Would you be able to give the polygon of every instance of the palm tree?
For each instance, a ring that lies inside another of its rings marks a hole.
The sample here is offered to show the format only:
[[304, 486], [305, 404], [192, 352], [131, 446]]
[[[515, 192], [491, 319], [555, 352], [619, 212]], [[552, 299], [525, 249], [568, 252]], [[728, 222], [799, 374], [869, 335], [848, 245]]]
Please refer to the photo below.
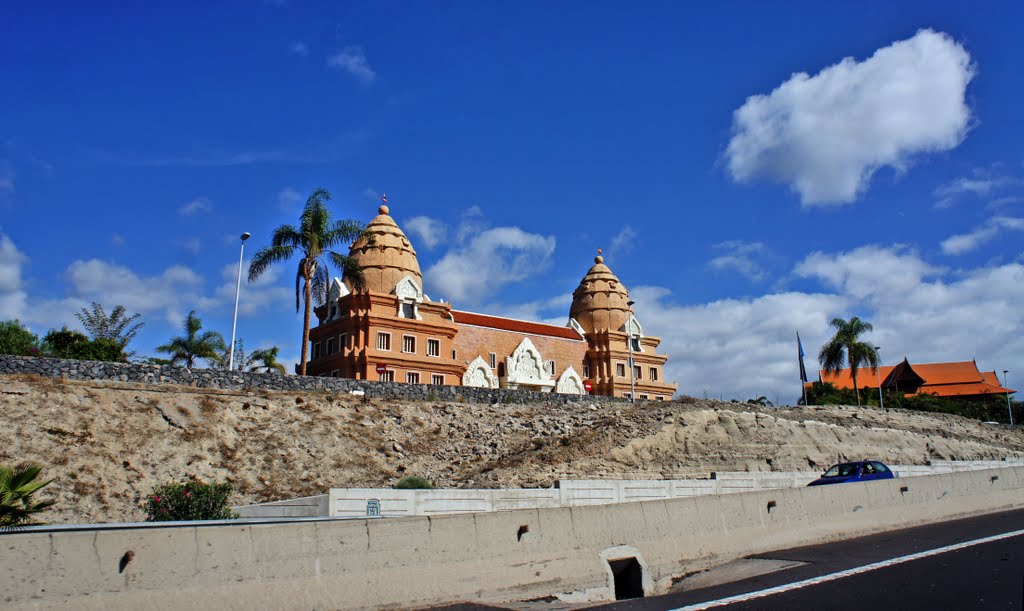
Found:
[[296, 274], [296, 312], [300, 309], [300, 282], [305, 301], [300, 369], [300, 374], [305, 376], [308, 358], [310, 321], [313, 302], [321, 304], [326, 301], [330, 277], [327, 261], [339, 268], [357, 290], [363, 287], [362, 271], [351, 257], [334, 252], [331, 248], [350, 243], [362, 235], [364, 227], [356, 221], [346, 220], [334, 221], [325, 203], [330, 199], [330, 194], [324, 188], [317, 188], [308, 198], [300, 218], [300, 226], [282, 225], [274, 230], [271, 245], [263, 248], [254, 255], [248, 271], [248, 281], [254, 283], [273, 263], [283, 263], [297, 253], [301, 256]]
[[193, 310], [189, 314], [185, 322], [185, 336], [173, 337], [169, 343], [156, 348], [157, 351], [170, 354], [172, 364], [183, 364], [190, 369], [195, 365], [196, 359], [204, 359], [213, 364], [218, 364], [226, 348], [224, 340], [220, 333], [213, 331], [198, 334], [202, 327], [202, 323]]
[[33, 481], [41, 471], [41, 467], [33, 465], [15, 468], [0, 464], [0, 530], [35, 524], [32, 518], [33, 515], [53, 505], [55, 501], [32, 502], [32, 495], [40, 489], [50, 483], [50, 481], [41, 482]]
[[125, 357], [131, 357], [135, 353], [124, 350], [128, 343], [134, 339], [145, 323], [141, 322], [135, 323], [140, 317], [140, 313], [135, 313], [130, 316], [126, 316], [126, 308], [122, 305], [116, 305], [108, 316], [105, 311], [103, 306], [96, 302], [91, 302], [91, 310], [83, 308], [76, 316], [81, 322], [93, 340], [102, 339], [109, 339], [115, 341], [125, 352]]
[[279, 354], [279, 348], [275, 346], [270, 348], [256, 350], [251, 353], [246, 363], [247, 371], [257, 372], [261, 371], [270, 372], [286, 373], [286, 369], [283, 364], [277, 361]]
[[871, 344], [859, 341], [859, 336], [863, 333], [873, 331], [873, 326], [869, 323], [861, 320], [857, 317], [852, 317], [849, 321], [839, 318], [835, 318], [830, 322], [831, 326], [836, 328], [836, 334], [821, 349], [818, 359], [824, 370], [834, 373], [844, 368], [844, 363], [848, 362], [854, 384], [858, 407], [861, 403], [857, 383], [857, 375], [858, 369], [866, 364], [870, 366], [872, 372], [877, 372], [878, 362], [878, 355], [875, 349]]

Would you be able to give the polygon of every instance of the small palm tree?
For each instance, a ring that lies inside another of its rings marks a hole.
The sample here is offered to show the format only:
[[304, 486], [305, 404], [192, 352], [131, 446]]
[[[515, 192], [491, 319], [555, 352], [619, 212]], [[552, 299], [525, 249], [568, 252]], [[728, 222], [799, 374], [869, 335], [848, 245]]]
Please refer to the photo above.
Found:
[[875, 349], [871, 344], [859, 341], [859, 336], [863, 333], [873, 331], [873, 326], [869, 323], [861, 320], [857, 317], [852, 317], [849, 321], [839, 318], [834, 318], [830, 323], [836, 330], [834, 337], [822, 347], [818, 359], [823, 369], [834, 374], [844, 368], [844, 364], [848, 362], [852, 377], [858, 406], [861, 405], [857, 380], [858, 369], [865, 365], [870, 366], [872, 372], [877, 372], [878, 362], [878, 355]]
[[193, 310], [189, 314], [184, 324], [185, 336], [173, 337], [169, 343], [155, 348], [159, 352], [170, 354], [172, 364], [183, 364], [190, 369], [195, 365], [196, 359], [203, 359], [213, 364], [220, 364], [221, 354], [227, 349], [221, 333], [210, 331], [200, 334], [202, 323]]
[[[138, 313], [127, 316], [127, 309], [122, 305], [116, 305], [108, 316], [105, 311], [103, 306], [96, 302], [91, 302], [91, 310], [84, 308], [75, 315], [81, 322], [93, 340], [102, 339], [109, 339], [115, 341], [124, 351], [128, 345], [136, 336], [145, 323], [141, 322], [134, 322], [142, 316]], [[133, 356], [134, 352], [125, 351], [127, 357]]]
[[[339, 268], [357, 290], [363, 286], [363, 274], [354, 259], [330, 250], [335, 247], [349, 244], [362, 235], [364, 227], [356, 221], [346, 220], [334, 221], [325, 203], [330, 199], [330, 194], [324, 188], [318, 188], [308, 198], [300, 218], [299, 228], [289, 225], [282, 225], [274, 230], [270, 246], [264, 247], [253, 256], [248, 272], [248, 282], [255, 282], [273, 263], [283, 263], [297, 253], [301, 256], [296, 274], [296, 309], [298, 313], [303, 296], [305, 301], [300, 369], [300, 374], [305, 375], [308, 358], [310, 320], [313, 303], [321, 304], [326, 301], [330, 277], [327, 261]], [[300, 297], [300, 283], [303, 287]]]
[[275, 346], [270, 348], [256, 350], [251, 353], [246, 363], [248, 371], [257, 372], [261, 371], [266, 372], [271, 372], [286, 373], [286, 369], [283, 364], [277, 361], [279, 354], [279, 348]]
[[50, 483], [50, 481], [33, 481], [41, 471], [41, 466], [31, 465], [17, 468], [4, 465], [0, 465], [0, 529], [7, 529], [22, 526], [37, 524], [33, 519], [33, 515], [53, 505], [56, 501], [33, 502], [32, 497], [35, 492]]

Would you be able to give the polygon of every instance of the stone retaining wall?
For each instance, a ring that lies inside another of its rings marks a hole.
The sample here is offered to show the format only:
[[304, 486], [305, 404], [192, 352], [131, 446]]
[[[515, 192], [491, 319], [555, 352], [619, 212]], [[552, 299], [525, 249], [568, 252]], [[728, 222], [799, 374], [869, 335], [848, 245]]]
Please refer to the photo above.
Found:
[[221, 369], [188, 369], [180, 366], [100, 362], [0, 355], [0, 375], [21, 374], [33, 374], [46, 377], [79, 380], [98, 380], [183, 385], [201, 388], [224, 389], [311, 390], [331, 390], [339, 392], [363, 391], [366, 396], [416, 400], [432, 400], [483, 403], [585, 402], [590, 403], [622, 402], [626, 399], [600, 396], [543, 393], [521, 390], [410, 384], [351, 379], [233, 371]]

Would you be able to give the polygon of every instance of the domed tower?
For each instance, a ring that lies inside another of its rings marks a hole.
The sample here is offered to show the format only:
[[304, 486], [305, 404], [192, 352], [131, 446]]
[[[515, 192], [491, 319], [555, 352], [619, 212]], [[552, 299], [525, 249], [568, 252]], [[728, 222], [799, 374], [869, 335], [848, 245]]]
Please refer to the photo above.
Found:
[[594, 262], [574, 292], [569, 314], [570, 324], [583, 334], [588, 343], [583, 376], [591, 385], [593, 394], [634, 397], [641, 400], [666, 400], [672, 398], [677, 385], [664, 383], [664, 366], [669, 356], [655, 353], [661, 338], [644, 335], [642, 327], [633, 312], [628, 290], [605, 263], [600, 250]]
[[620, 330], [628, 320], [630, 308], [627, 304], [629, 300], [628, 291], [605, 263], [600, 254], [594, 258], [594, 263], [573, 293], [573, 299], [569, 315], [588, 333], [610, 330]]
[[319, 324], [310, 333], [312, 359], [307, 367], [307, 374], [411, 383], [456, 384], [465, 368], [456, 362], [452, 344], [457, 330], [451, 315], [451, 304], [431, 301], [423, 292], [422, 275], [415, 251], [407, 237], [391, 217], [385, 200], [362, 234], [351, 246], [349, 256], [362, 270], [364, 285], [357, 288], [349, 276], [331, 281], [327, 303], [315, 309]]
[[[389, 215], [388, 205], [381, 205], [376, 216], [366, 227], [365, 234], [352, 244], [349, 256], [361, 267], [364, 278], [364, 290], [387, 294], [393, 292], [400, 281], [408, 275], [416, 282], [418, 287], [422, 288], [422, 276], [415, 251], [407, 237]], [[346, 277], [343, 282], [351, 292], [356, 290], [350, 278]]]

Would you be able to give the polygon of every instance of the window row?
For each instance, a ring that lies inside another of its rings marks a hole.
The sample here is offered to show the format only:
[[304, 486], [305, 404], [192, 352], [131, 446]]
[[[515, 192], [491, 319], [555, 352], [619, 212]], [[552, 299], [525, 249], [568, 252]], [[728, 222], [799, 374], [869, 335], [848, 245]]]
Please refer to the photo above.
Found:
[[342, 333], [336, 338], [331, 337], [322, 342], [315, 342], [312, 346], [312, 359], [315, 360], [325, 356], [330, 356], [346, 348], [350, 348], [348, 337], [349, 333]]
[[[623, 363], [616, 363], [616, 377], [626, 377], [626, 365]], [[649, 376], [648, 379], [652, 381], [659, 381], [659, 376], [658, 369], [655, 367], [649, 367], [648, 372]], [[642, 366], [634, 366], [634, 379], [639, 380], [643, 379], [642, 370]], [[585, 372], [584, 377], [589, 379], [589, 367], [585, 367]]]
[[[415, 354], [417, 351], [417, 337], [410, 335], [402, 335], [402, 353]], [[376, 349], [382, 351], [391, 351], [391, 334], [384, 332], [378, 332], [376, 339]], [[440, 357], [440, 340], [436, 339], [427, 339], [426, 344], [426, 356]]]
[[[409, 384], [421, 384], [421, 374], [418, 372], [407, 372], [405, 382]], [[445, 385], [445, 376], [442, 374], [436, 374], [432, 373], [430, 376], [430, 384], [435, 385]], [[394, 382], [394, 370], [388, 370], [381, 374], [380, 373], [379, 381]]]

